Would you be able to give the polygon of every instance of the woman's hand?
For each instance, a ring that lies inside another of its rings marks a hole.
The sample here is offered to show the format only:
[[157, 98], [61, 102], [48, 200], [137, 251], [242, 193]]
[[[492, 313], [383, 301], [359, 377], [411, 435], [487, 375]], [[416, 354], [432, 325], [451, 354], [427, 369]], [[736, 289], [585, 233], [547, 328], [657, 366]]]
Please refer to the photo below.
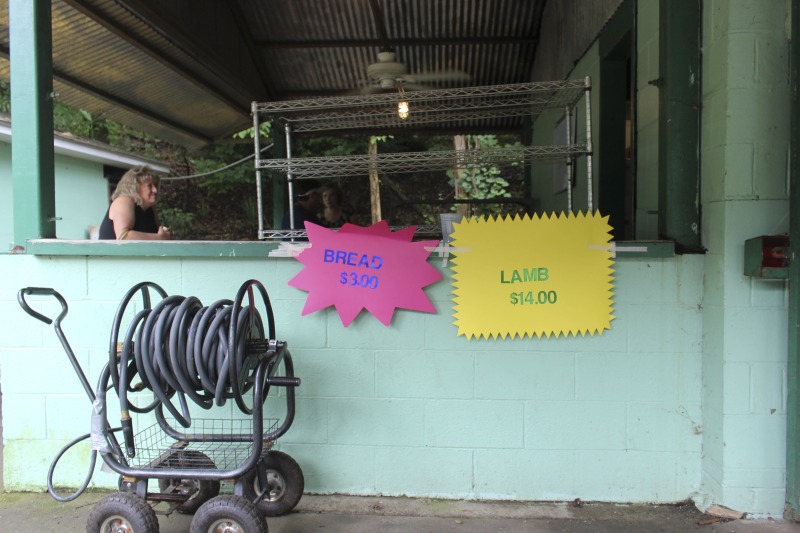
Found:
[[158, 231], [158, 239], [163, 240], [171, 240], [173, 235], [169, 228], [164, 226], [159, 226]]

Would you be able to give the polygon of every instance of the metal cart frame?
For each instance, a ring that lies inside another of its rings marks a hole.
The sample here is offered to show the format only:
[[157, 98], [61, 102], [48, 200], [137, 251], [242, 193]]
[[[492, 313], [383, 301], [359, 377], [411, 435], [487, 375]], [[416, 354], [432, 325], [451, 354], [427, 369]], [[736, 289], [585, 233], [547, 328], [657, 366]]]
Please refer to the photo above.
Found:
[[[67, 301], [53, 288], [29, 287], [18, 290], [18, 301], [25, 313], [53, 327], [93, 407], [91, 432], [71, 442], [55, 457], [48, 476], [48, 490], [53, 497], [61, 501], [73, 500], [87, 487], [93, 472], [98, 450], [106, 466], [120, 475], [119, 492], [97, 502], [89, 520], [87, 532], [110, 531], [117, 533], [158, 533], [155, 506], [164, 501], [170, 506], [159, 514], [168, 514], [183, 507], [197, 514], [192, 522], [192, 532], [254, 533], [258, 529], [267, 533], [264, 515], [282, 514], [293, 508], [302, 493], [302, 472], [292, 458], [281, 452], [268, 452], [275, 440], [285, 434], [293, 423], [295, 412], [294, 388], [300, 385], [300, 379], [295, 377], [292, 357], [285, 342], [275, 340], [272, 310], [264, 286], [253, 279], [242, 285], [229, 311], [228, 350], [230, 365], [222, 377], [230, 378], [227, 387], [234, 390], [239, 409], [252, 417], [223, 421], [200, 419], [180, 422], [187, 428], [180, 431], [163, 413], [164, 402], [156, 400], [151, 404], [157, 422], [134, 436], [132, 419], [127, 409], [123, 409], [121, 428], [110, 428], [106, 393], [110, 388], [119, 394], [130, 384], [124, 377], [128, 365], [117, 349], [119, 322], [133, 296], [141, 293], [145, 310], [152, 310], [149, 291], [153, 289], [166, 301], [166, 293], [157, 285], [148, 281], [134, 286], [120, 304], [111, 337], [109, 362], [101, 371], [95, 394], [63, 332], [61, 324], [68, 312]], [[69, 498], [58, 497], [53, 487], [52, 476], [57, 462], [70, 447], [90, 437], [93, 452], [90, 471], [82, 487]], [[238, 347], [236, 324], [249, 319], [241, 313], [256, 313], [253, 294], [258, 290], [267, 309], [269, 339], [253, 337], [263, 332], [263, 328], [246, 327], [243, 346], [247, 353], [244, 366], [235, 367], [232, 353]], [[268, 453], [277, 454], [275, 458], [295, 486], [290, 501], [271, 503], [268, 496], [270, 482]], [[277, 419], [266, 419], [270, 424], [265, 428], [264, 403], [272, 386], [286, 388], [286, 413], [280, 426]], [[33, 295], [54, 297], [61, 304], [61, 311], [54, 320], [32, 309], [25, 298]], [[210, 444], [235, 450], [222, 461], [215, 461], [202, 452]], [[216, 496], [220, 482], [233, 480], [233, 495]], [[159, 432], [162, 438], [154, 450], [144, 449], [142, 443]], [[148, 492], [149, 479], [158, 479], [163, 492]], [[252, 387], [252, 407], [246, 406], [242, 395]], [[118, 431], [123, 433], [127, 457], [116, 436]], [[209, 501], [188, 502], [200, 494]], [[181, 488], [182, 480], [190, 480], [189, 489]], [[203, 494], [203, 486], [212, 488], [211, 494]], [[241, 306], [246, 296], [250, 304], [246, 309]], [[282, 363], [286, 374], [276, 375]], [[131, 406], [132, 411], [149, 412], [145, 410]], [[138, 451], [140, 463], [133, 463]], [[175, 441], [166, 446], [166, 438]]]

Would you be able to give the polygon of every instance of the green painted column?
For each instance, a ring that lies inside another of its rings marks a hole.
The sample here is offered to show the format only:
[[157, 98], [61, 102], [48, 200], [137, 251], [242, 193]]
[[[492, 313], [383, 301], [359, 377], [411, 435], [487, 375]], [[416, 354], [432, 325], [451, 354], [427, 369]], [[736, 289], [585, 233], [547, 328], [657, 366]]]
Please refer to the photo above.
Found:
[[51, 0], [9, 0], [9, 18], [12, 140], [12, 184], [14, 212], [14, 245], [23, 247], [27, 238], [55, 238], [55, 193], [53, 139], [53, 96], [52, 65]]
[[[288, 189], [286, 175], [281, 172], [272, 172], [272, 183], [273, 228], [281, 230], [281, 225], [286, 208], [286, 201]], [[277, 122], [273, 122], [272, 131], [272, 136], [274, 144], [273, 151], [275, 158], [286, 158], [288, 150], [286, 134], [284, 129]]]
[[[525, 178], [524, 183], [524, 197], [529, 200], [528, 211], [527, 209], [528, 214], [534, 214], [533, 181], [534, 177], [533, 166], [531, 162], [529, 162], [524, 164], [524, 174]], [[534, 141], [533, 130], [533, 122], [530, 116], [523, 118], [523, 127], [522, 142], [525, 147], [533, 146]]]
[[701, 251], [700, 216], [700, 168], [699, 164], [700, 86], [700, 25], [701, 17], [700, 0], [660, 0], [661, 39], [660, 54], [661, 75], [660, 86], [659, 203], [659, 238], [675, 241], [676, 251], [691, 252]]
[[800, 335], [800, 249], [800, 152], [800, 108], [797, 97], [800, 86], [800, 43], [796, 36], [800, 35], [800, 0], [791, 0], [791, 31], [792, 35], [790, 53], [791, 68], [790, 73], [791, 100], [790, 161], [790, 242], [789, 289], [788, 367], [787, 371], [788, 393], [787, 403], [786, 480], [786, 518], [793, 520], [800, 518], [800, 464], [798, 439], [800, 435], [800, 346], [798, 342]]

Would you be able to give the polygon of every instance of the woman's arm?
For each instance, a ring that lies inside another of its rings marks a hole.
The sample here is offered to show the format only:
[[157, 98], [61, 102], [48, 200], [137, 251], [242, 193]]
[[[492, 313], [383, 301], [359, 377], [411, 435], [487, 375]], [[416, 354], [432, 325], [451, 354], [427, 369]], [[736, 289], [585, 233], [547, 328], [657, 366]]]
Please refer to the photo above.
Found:
[[136, 231], [132, 229], [135, 223], [135, 202], [131, 197], [125, 196], [121, 196], [112, 201], [109, 211], [109, 217], [112, 221], [117, 240], [170, 240], [172, 235], [166, 228], [159, 226], [158, 233], [151, 233]]

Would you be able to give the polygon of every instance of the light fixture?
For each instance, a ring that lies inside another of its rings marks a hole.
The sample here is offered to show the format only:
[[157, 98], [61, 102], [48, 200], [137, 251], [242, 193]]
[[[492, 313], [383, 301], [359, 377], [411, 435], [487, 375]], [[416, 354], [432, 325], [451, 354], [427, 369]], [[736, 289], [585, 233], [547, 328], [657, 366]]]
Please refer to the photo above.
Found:
[[398, 89], [401, 99], [398, 103], [397, 108], [397, 112], [400, 119], [407, 119], [409, 115], [410, 110], [408, 101], [402, 99], [404, 96], [404, 90], [401, 85]]
[[408, 118], [409, 114], [409, 103], [406, 101], [401, 101], [399, 102], [398, 103], [398, 115], [400, 119], [404, 119]]

